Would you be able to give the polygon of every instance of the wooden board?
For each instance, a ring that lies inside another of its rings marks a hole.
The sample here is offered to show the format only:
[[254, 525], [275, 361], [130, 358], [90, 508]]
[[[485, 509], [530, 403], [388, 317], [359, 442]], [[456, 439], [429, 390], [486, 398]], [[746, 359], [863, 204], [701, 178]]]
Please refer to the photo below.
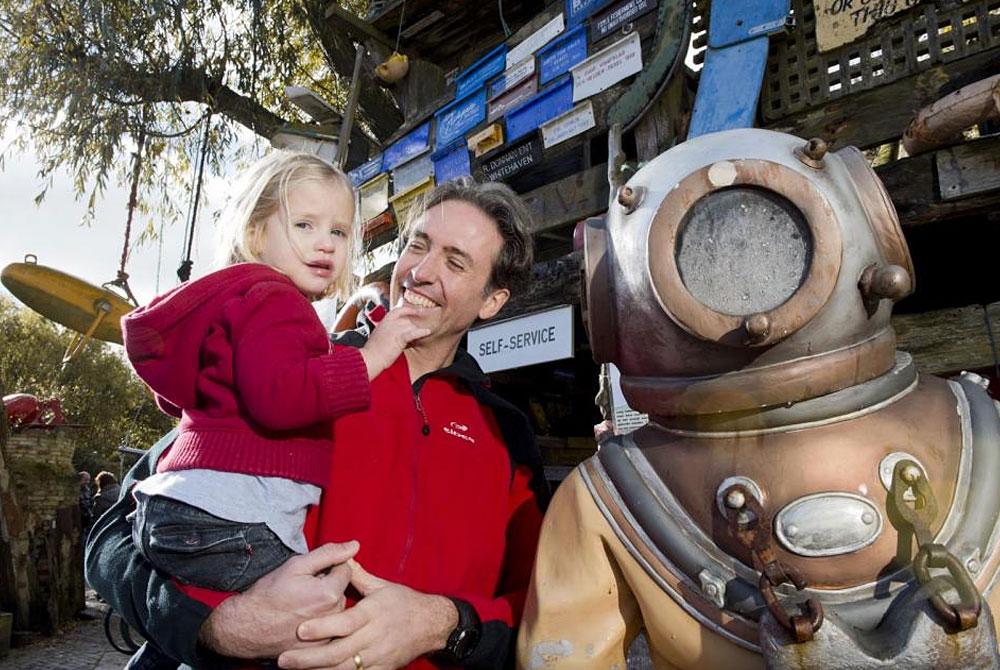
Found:
[[924, 372], [939, 373], [990, 366], [994, 364], [993, 352], [985, 320], [988, 313], [994, 336], [1000, 338], [1000, 303], [993, 303], [984, 308], [978, 305], [909, 315], [895, 315], [891, 320], [897, 334], [897, 347], [912, 354], [919, 369]]
[[602, 163], [584, 171], [564, 178], [521, 195], [533, 215], [534, 234], [579, 221], [608, 209], [609, 187], [607, 180], [607, 165]]
[[1000, 139], [993, 138], [994, 142], [964, 144], [937, 152], [936, 161], [941, 198], [945, 200], [953, 200], [992, 191], [1000, 191]]
[[[876, 168], [876, 172], [888, 191], [903, 226], [912, 226], [1000, 211], [1000, 167], [996, 164], [1000, 156], [1000, 137], [988, 137], [954, 148], [946, 149], [896, 161]], [[941, 160], [951, 166], [950, 156], [956, 152], [961, 156], [961, 162], [967, 167], [958, 190], [967, 195], [961, 198], [943, 198], [942, 191], [946, 192], [951, 184], [959, 182], [945, 174], [940, 188], [938, 182]], [[984, 190], [991, 184], [995, 184], [991, 190]], [[945, 158], [939, 160], [938, 154], [944, 154]], [[975, 170], [968, 166], [978, 166]]]
[[860, 0], [812, 0], [816, 19], [816, 43], [820, 52], [825, 52], [854, 41], [865, 34], [877, 24], [886, 23], [890, 17], [917, 5], [921, 0], [884, 0], [880, 1]]

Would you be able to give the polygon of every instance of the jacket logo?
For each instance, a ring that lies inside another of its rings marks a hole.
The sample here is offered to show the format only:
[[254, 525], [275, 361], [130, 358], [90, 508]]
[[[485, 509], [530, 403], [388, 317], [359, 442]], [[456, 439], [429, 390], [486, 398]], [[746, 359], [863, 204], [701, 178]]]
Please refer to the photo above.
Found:
[[466, 441], [472, 444], [475, 444], [475, 439], [467, 434], [468, 426], [452, 421], [448, 426], [444, 426], [443, 430], [445, 433]]

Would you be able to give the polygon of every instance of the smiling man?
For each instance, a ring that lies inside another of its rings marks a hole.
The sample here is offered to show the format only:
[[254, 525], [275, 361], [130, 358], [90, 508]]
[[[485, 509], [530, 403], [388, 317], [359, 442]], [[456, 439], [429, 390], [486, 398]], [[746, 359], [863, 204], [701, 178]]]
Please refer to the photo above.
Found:
[[[546, 489], [533, 433], [523, 414], [487, 390], [485, 374], [459, 344], [473, 322], [494, 316], [529, 275], [532, 258], [528, 211], [513, 192], [502, 184], [477, 184], [468, 179], [448, 182], [432, 192], [403, 235], [405, 244], [391, 279], [390, 302], [417, 307], [413, 322], [431, 330], [372, 382], [370, 409], [343, 417], [335, 423], [331, 482], [311, 523], [314, 552], [293, 559], [243, 593], [225, 600], [214, 611], [150, 570], [131, 545], [126, 515], [133, 504], [127, 495], [90, 538], [87, 575], [117, 611], [173, 657], [197, 667], [214, 666], [218, 654], [243, 658], [277, 657], [282, 667], [354, 670], [449, 665], [500, 667], [507, 665], [531, 570]], [[152, 450], [131, 475], [133, 482], [149, 472], [162, 450]], [[354, 587], [352, 606], [342, 609], [347, 578]]]

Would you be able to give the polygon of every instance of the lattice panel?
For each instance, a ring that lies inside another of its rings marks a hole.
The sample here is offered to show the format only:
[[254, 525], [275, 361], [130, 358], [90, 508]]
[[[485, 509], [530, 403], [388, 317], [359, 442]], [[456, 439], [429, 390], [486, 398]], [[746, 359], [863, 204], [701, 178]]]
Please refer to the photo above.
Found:
[[962, 3], [940, 1], [924, 4], [887, 21], [887, 26], [874, 26], [869, 34], [852, 43], [825, 53], [818, 53], [815, 38], [815, 18], [811, 0], [791, 0], [797, 25], [787, 36], [772, 38], [761, 102], [762, 118], [770, 122], [806, 109], [822, 106], [826, 101], [856, 92], [881, 86], [926, 69], [1000, 46], [1000, 0], [970, 1]]

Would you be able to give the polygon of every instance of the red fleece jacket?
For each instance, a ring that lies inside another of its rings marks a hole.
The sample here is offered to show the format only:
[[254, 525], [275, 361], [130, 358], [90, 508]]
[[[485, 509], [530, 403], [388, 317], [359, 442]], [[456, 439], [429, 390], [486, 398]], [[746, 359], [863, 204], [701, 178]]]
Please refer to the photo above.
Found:
[[165, 411], [181, 418], [179, 437], [158, 465], [157, 472], [197, 468], [285, 478], [326, 486], [329, 480], [331, 449], [329, 426], [332, 418], [369, 407], [370, 391], [365, 363], [357, 349], [331, 345], [327, 333], [311, 305], [288, 278], [266, 265], [248, 263], [231, 266], [181, 286], [122, 318], [126, 352], [137, 373], [155, 393], [158, 405]]

